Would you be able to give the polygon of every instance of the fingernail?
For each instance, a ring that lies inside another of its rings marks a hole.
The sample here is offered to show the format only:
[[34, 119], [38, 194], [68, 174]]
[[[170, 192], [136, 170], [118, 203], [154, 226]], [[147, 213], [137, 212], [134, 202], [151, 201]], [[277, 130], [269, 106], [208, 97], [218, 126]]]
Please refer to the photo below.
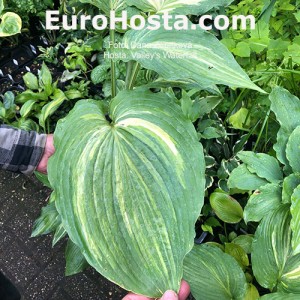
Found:
[[162, 300], [178, 300], [178, 298], [177, 294], [173, 291], [169, 291], [165, 292], [165, 293], [161, 299]]

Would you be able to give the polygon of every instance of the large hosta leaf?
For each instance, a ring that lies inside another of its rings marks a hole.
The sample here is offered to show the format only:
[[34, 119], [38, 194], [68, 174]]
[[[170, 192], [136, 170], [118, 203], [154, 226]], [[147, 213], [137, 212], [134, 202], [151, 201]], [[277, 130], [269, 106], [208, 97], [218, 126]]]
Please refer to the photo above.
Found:
[[114, 55], [126, 61], [133, 60], [138, 61], [144, 67], [155, 71], [165, 79], [170, 80], [192, 79], [199, 83], [203, 88], [212, 87], [216, 84], [222, 84], [237, 87], [243, 87], [263, 91], [251, 81], [247, 75], [237, 63], [227, 48], [212, 34], [200, 29], [196, 30], [165, 30], [162, 25], [158, 30], [150, 30], [146, 28], [138, 31], [130, 30], [124, 36], [122, 48], [113, 49]]
[[152, 297], [160, 297], [166, 289], [178, 290], [182, 276], [183, 258], [193, 248], [194, 224], [199, 215], [203, 203], [204, 183], [204, 159], [201, 146], [197, 141], [197, 135], [192, 124], [183, 117], [180, 107], [165, 95], [159, 93], [123, 91], [110, 104], [110, 118], [112, 122], [107, 121], [99, 102], [88, 100], [78, 102], [67, 118], [59, 122], [55, 134], [55, 142], [56, 152], [49, 164], [49, 178], [52, 186], [57, 194], [56, 206], [62, 218], [63, 224], [71, 239], [81, 250], [87, 261], [98, 271], [112, 281], [129, 290]]
[[290, 222], [291, 218], [289, 210], [289, 205], [285, 204], [264, 218], [256, 231], [254, 241], [253, 240], [252, 265], [254, 274], [259, 284], [264, 287], [272, 290], [277, 287], [278, 291], [290, 293], [300, 293], [300, 254], [293, 255], [293, 250], [291, 246], [291, 233]]
[[246, 279], [243, 271], [235, 259], [214, 246], [204, 245], [197, 246], [194, 246], [193, 250], [187, 255], [184, 261], [184, 279], [188, 281], [191, 287], [191, 291], [196, 300], [213, 300], [217, 299], [228, 300], [232, 299], [243, 300], [246, 293], [247, 287]]
[[163, 13], [176, 13], [185, 15], [190, 14], [199, 15], [197, 14], [202, 14], [206, 12], [215, 7], [225, 6], [230, 4], [234, 0], [217, 0], [213, 1], [209, 0], [128, 0], [126, 1], [129, 5], [133, 5], [146, 12], [153, 12], [158, 14]]

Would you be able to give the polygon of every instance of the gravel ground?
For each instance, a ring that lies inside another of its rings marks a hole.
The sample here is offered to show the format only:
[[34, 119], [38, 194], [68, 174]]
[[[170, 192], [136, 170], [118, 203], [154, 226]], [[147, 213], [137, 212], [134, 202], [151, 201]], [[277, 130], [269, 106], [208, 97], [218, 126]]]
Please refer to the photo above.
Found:
[[[64, 270], [65, 264], [64, 257], [65, 241], [61, 242], [53, 248], [50, 246], [52, 241], [50, 236], [46, 236], [37, 238], [30, 238], [33, 222], [40, 215], [40, 210], [47, 202], [49, 191], [38, 183], [34, 178], [17, 175], [2, 171], [0, 172], [0, 270], [18, 289], [22, 296], [22, 300], [68, 300], [72, 299], [77, 300], [116, 300], [121, 299], [126, 294], [125, 291], [107, 280], [90, 268], [86, 272], [70, 277], [64, 277]], [[3, 291], [3, 283], [0, 276], [0, 300], [10, 300], [14, 299], [11, 297], [5, 299], [1, 294]]]

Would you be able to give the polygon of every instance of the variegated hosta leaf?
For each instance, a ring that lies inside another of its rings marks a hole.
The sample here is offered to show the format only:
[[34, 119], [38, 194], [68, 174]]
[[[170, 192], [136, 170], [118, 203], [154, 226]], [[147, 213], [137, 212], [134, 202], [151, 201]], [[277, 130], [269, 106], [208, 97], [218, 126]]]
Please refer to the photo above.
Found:
[[118, 12], [125, 8], [126, 7], [125, 0], [83, 0], [78, 0], [82, 3], [87, 3], [95, 6], [105, 13], [105, 14], [109, 16], [110, 12], [110, 11], [114, 11]]
[[34, 225], [33, 227], [33, 231], [31, 235], [31, 237], [38, 237], [36, 236], [47, 234], [55, 230], [60, 225], [61, 221], [61, 219], [59, 215], [55, 206], [55, 202], [51, 202], [46, 206], [42, 208], [41, 216], [36, 220]]
[[291, 233], [290, 222], [291, 218], [289, 210], [289, 205], [285, 204], [280, 207], [272, 213], [267, 215], [261, 222], [256, 231], [252, 247], [253, 247], [252, 256], [252, 266], [255, 277], [260, 285], [271, 290], [277, 287], [278, 291], [289, 293], [300, 293], [300, 254], [293, 255], [293, 250], [291, 246]]
[[239, 300], [243, 300], [246, 293], [247, 285], [245, 276], [242, 269], [234, 258], [223, 252], [218, 247], [202, 244], [194, 247], [184, 260], [184, 278], [190, 285], [192, 293], [196, 300], [213, 300], [217, 299], [228, 300], [234, 299]]
[[300, 153], [300, 147], [299, 143], [300, 139], [300, 126], [299, 126], [295, 128], [291, 134], [288, 140], [286, 148], [286, 155], [293, 172], [300, 172], [300, 159], [299, 161]]
[[277, 119], [281, 126], [277, 136], [277, 143], [273, 146], [277, 154], [277, 158], [286, 165], [289, 165], [285, 154], [286, 146], [288, 138], [295, 128], [300, 125], [300, 102], [298, 98], [285, 89], [281, 87], [275, 87], [272, 91], [269, 97], [271, 102], [271, 109], [275, 114]]
[[52, 101], [46, 104], [42, 109], [41, 113], [39, 117], [39, 123], [44, 129], [45, 127], [45, 123], [48, 117], [52, 115], [62, 104], [67, 98], [66, 97], [64, 93], [64, 92], [59, 89], [56, 89], [53, 96], [51, 97]]
[[212, 34], [200, 29], [196, 30], [165, 30], [162, 25], [158, 30], [150, 30], [146, 28], [138, 31], [131, 30], [126, 33], [123, 40], [123, 48], [112, 49], [112, 53], [116, 56], [126, 61], [133, 60], [138, 61], [145, 68], [156, 71], [163, 78], [169, 80], [173, 80], [192, 79], [199, 83], [203, 88], [212, 87], [216, 84], [222, 84], [237, 87], [249, 88], [263, 92], [260, 88], [253, 83], [235, 60], [227, 48]]
[[286, 177], [285, 176], [282, 186], [282, 203], [291, 203], [291, 197], [294, 192], [295, 188], [299, 185], [300, 185], [300, 174], [293, 173]]
[[292, 218], [291, 223], [291, 228], [293, 233], [292, 238], [292, 245], [294, 252], [294, 254], [300, 253], [300, 185], [298, 185], [295, 189], [291, 197], [291, 204], [292, 202], [291, 209]]
[[17, 34], [21, 32], [22, 25], [22, 21], [19, 15], [16, 14], [12, 12], [8, 12], [6, 13], [0, 17], [0, 37], [4, 37], [11, 36]]
[[267, 294], [258, 299], [262, 300], [299, 300], [299, 294], [281, 293], [270, 293], [272, 294]]
[[68, 276], [74, 275], [83, 271], [88, 267], [88, 264], [81, 252], [81, 249], [76, 245], [69, 239], [66, 247], [65, 254], [66, 262], [65, 275]]
[[205, 13], [213, 8], [222, 6], [226, 6], [233, 2], [233, 0], [213, 0], [215, 1], [207, 0], [127, 0], [128, 5], [133, 5], [145, 12], [153, 12], [157, 14], [166, 13], [173, 13], [185, 15], [190, 14], [196, 15]]
[[195, 233], [194, 226], [203, 204], [204, 183], [204, 158], [201, 145], [197, 140], [197, 134], [191, 122], [184, 118], [180, 108], [165, 94], [136, 91], [122, 91], [110, 104], [110, 118], [112, 122], [107, 121], [100, 103], [92, 100], [79, 101], [67, 118], [59, 122], [55, 134], [55, 144], [56, 152], [49, 162], [49, 180], [57, 195], [56, 206], [62, 218], [63, 224], [70, 238], [81, 250], [89, 264], [110, 280], [129, 290], [152, 297], [159, 297], [168, 289], [178, 291], [182, 276], [183, 258], [191, 250]]

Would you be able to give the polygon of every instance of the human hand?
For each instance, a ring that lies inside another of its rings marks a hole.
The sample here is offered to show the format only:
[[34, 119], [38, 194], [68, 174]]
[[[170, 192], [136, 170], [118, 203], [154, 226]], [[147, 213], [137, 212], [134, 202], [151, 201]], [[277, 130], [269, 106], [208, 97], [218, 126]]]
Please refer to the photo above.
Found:
[[47, 174], [47, 167], [49, 158], [54, 154], [55, 150], [53, 142], [53, 135], [51, 134], [52, 135], [47, 135], [45, 147], [43, 155], [36, 169], [37, 171], [42, 173]]
[[[164, 294], [160, 300], [186, 300], [188, 296], [190, 293], [190, 288], [187, 282], [183, 280], [182, 279], [180, 290], [178, 294], [178, 295], [173, 291], [168, 291]], [[151, 300], [153, 299], [146, 297], [130, 293], [124, 297], [123, 300]]]

